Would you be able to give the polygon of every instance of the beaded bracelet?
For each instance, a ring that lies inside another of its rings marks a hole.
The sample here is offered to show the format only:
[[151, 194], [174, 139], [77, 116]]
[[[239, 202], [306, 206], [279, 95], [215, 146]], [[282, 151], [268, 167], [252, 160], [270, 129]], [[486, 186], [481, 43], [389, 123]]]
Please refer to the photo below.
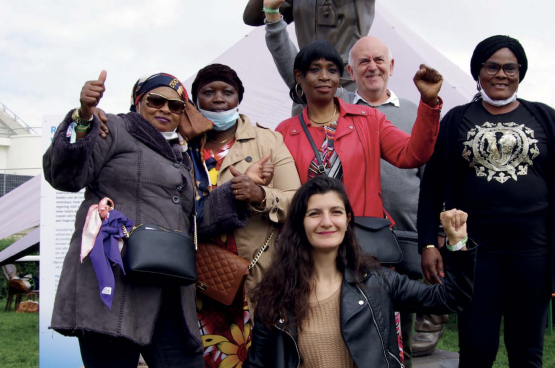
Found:
[[264, 13], [271, 14], [278, 14], [279, 12], [279, 8], [275, 9], [270, 8], [266, 7], [262, 7], [264, 8], [262, 9]]

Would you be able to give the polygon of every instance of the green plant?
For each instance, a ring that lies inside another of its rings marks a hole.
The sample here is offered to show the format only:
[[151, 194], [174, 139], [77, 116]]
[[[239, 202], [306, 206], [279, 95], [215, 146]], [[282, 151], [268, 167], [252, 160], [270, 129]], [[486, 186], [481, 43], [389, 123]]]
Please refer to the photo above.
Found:
[[[10, 237], [9, 238], [1, 239], [0, 242], [0, 252], [15, 242], [15, 239], [14, 239]], [[1, 281], [3, 282], [0, 282], [0, 299], [7, 299], [7, 286], [5, 281]], [[2, 280], [6, 280], [5, 279], [2, 275]]]

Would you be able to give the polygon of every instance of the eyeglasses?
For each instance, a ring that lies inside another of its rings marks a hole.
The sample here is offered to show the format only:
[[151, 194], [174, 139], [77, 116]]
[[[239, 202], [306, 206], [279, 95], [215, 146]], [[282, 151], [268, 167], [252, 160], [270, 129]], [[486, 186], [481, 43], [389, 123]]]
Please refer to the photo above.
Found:
[[184, 101], [177, 99], [169, 99], [162, 95], [155, 93], [149, 93], [146, 98], [146, 105], [152, 108], [159, 109], [163, 107], [167, 102], [169, 110], [173, 113], [179, 115], [183, 113], [185, 105]]
[[500, 71], [501, 67], [506, 75], [512, 77], [517, 75], [521, 66], [520, 64], [513, 63], [509, 63], [502, 65], [492, 62], [487, 62], [485, 63], [481, 63], [487, 75], [494, 76]]

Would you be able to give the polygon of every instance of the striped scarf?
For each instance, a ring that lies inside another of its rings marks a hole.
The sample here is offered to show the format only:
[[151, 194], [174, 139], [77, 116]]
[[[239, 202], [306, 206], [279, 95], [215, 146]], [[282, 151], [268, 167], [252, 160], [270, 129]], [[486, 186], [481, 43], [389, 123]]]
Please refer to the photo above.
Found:
[[[319, 150], [322, 162], [325, 168], [325, 172], [327, 176], [341, 180], [343, 177], [342, 165], [338, 155], [334, 149], [334, 142], [337, 126], [337, 122], [332, 123], [332, 124], [325, 126], [325, 138]], [[318, 161], [315, 156], [309, 166], [308, 177], [309, 180], [319, 175], [318, 166]]]

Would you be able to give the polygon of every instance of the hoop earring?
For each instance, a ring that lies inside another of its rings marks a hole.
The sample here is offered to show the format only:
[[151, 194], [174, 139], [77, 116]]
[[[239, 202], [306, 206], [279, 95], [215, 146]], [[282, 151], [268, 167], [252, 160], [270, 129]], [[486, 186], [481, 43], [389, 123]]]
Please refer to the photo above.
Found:
[[340, 89], [341, 87], [341, 92], [339, 96], [335, 96], [338, 98], [341, 98], [344, 92], [344, 87], [343, 89], [342, 85], [339, 85]]
[[481, 85], [479, 80], [478, 78], [477, 85], [477, 90], [480, 92], [482, 88], [481, 89]]
[[298, 87], [300, 86], [298, 83], [295, 86], [295, 91], [296, 95], [300, 98], [304, 95], [304, 91], [302, 90], [302, 86], [300, 89], [301, 93], [299, 95], [299, 91]]

